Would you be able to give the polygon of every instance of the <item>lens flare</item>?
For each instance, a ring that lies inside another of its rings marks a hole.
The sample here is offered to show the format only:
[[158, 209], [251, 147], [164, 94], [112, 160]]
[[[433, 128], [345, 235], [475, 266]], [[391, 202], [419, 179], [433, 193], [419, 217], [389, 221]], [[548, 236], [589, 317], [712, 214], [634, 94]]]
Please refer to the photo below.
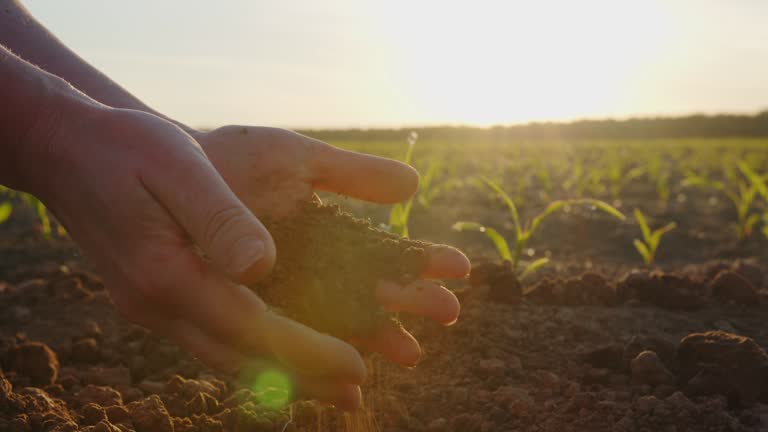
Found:
[[252, 388], [259, 403], [263, 406], [274, 409], [278, 409], [283, 407], [290, 401], [293, 391], [291, 382], [287, 375], [277, 370], [267, 370], [260, 373], [256, 378]]

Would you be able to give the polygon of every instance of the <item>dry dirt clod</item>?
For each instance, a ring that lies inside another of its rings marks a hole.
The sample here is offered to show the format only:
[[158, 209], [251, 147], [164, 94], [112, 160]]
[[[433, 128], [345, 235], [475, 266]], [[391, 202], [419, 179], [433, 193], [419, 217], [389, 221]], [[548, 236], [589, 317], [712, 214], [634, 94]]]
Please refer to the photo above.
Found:
[[676, 381], [674, 376], [664, 365], [657, 354], [652, 351], [644, 351], [638, 354], [636, 358], [632, 360], [630, 365], [631, 371], [631, 375], [633, 384], [645, 384], [653, 386], [668, 385], [673, 385]]
[[617, 370], [623, 370], [623, 362], [622, 360], [623, 350], [621, 346], [613, 345], [607, 345], [581, 354], [581, 357], [584, 362], [595, 368]]
[[743, 277], [750, 282], [755, 289], [760, 289], [764, 287], [765, 281], [765, 273], [760, 266], [752, 262], [740, 260], [733, 267], [733, 271]]
[[706, 286], [698, 281], [686, 276], [681, 276], [676, 274], [655, 272], [651, 273], [644, 271], [635, 271], [627, 275], [617, 286], [617, 296], [620, 302], [635, 300], [645, 304], [650, 304], [665, 308], [677, 310], [695, 310], [707, 305]]
[[81, 407], [91, 403], [106, 407], [123, 404], [122, 396], [118, 391], [110, 387], [87, 385], [76, 394], [75, 398]]
[[71, 349], [70, 357], [73, 361], [83, 363], [96, 363], [100, 360], [101, 356], [99, 345], [96, 339], [92, 338], [86, 338], [73, 342]]
[[623, 348], [623, 368], [629, 371], [631, 361], [635, 359], [642, 351], [652, 351], [657, 354], [664, 366], [668, 369], [675, 369], [674, 365], [677, 346], [674, 342], [666, 338], [658, 336], [634, 335]]
[[113, 405], [105, 408], [105, 412], [107, 416], [109, 421], [116, 424], [121, 423], [125, 423], [130, 421], [130, 414], [124, 406], [120, 405]]
[[470, 284], [474, 290], [478, 291], [489, 301], [505, 304], [515, 304], [519, 303], [523, 295], [523, 288], [515, 273], [511, 267], [511, 263], [507, 261], [496, 262], [484, 261], [473, 265], [469, 278]]
[[694, 333], [683, 338], [678, 348], [677, 357], [681, 379], [687, 383], [686, 392], [692, 395], [720, 394], [726, 396], [731, 404], [744, 406], [749, 405], [768, 392], [768, 355], [753, 339], [721, 331], [712, 331], [704, 333]]
[[493, 397], [494, 401], [500, 406], [505, 409], [514, 416], [527, 416], [532, 409], [533, 401], [526, 390], [510, 386], [504, 386], [499, 388], [494, 392]]
[[93, 425], [107, 419], [107, 415], [103, 407], [99, 405], [93, 403], [89, 403], [82, 408], [80, 412], [83, 417], [83, 420], [86, 425]]
[[109, 421], [103, 420], [94, 425], [89, 428], [91, 429], [85, 429], [85, 431], [90, 432], [122, 432], [122, 430], [116, 426], [110, 423]]
[[8, 399], [12, 397], [13, 393], [11, 384], [5, 377], [5, 376], [0, 368], [0, 405], [4, 404]]
[[130, 403], [127, 408], [131, 415], [131, 419], [137, 432], [174, 432], [173, 424], [169, 415], [161, 399], [156, 395], [152, 395], [147, 398], [134, 402]]
[[52, 384], [57, 380], [59, 369], [59, 363], [56, 355], [46, 344], [35, 342], [26, 342], [12, 348], [8, 354], [8, 365], [9, 369], [29, 378], [31, 384], [41, 387]]
[[739, 274], [729, 270], [723, 270], [711, 282], [709, 288], [712, 297], [723, 303], [750, 306], [756, 305], [760, 303], [760, 299], [757, 292], [750, 282]]
[[123, 366], [105, 367], [96, 366], [89, 368], [81, 373], [82, 380], [87, 384], [92, 384], [100, 386], [106, 386], [116, 388], [127, 387], [131, 385], [131, 373], [129, 369]]

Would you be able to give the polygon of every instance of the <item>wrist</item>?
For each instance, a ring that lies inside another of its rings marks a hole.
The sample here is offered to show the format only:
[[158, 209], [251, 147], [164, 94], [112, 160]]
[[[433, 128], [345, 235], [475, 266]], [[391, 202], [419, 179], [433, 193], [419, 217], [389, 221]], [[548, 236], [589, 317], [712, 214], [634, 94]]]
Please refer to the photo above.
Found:
[[[67, 141], [71, 142], [75, 130], [82, 130], [83, 125], [93, 120], [98, 113], [106, 111], [107, 107], [94, 101], [58, 77], [33, 68], [35, 73], [25, 80], [29, 91], [18, 93], [24, 100], [18, 104], [19, 110], [16, 121], [11, 123], [15, 128], [15, 132], [3, 135], [9, 138], [3, 145], [2, 154], [8, 156], [7, 165], [3, 164], [0, 182], [13, 188], [31, 193], [41, 198], [45, 195], [50, 184], [56, 181], [57, 172], [56, 168], [67, 151]], [[8, 124], [4, 117], [3, 128]]]

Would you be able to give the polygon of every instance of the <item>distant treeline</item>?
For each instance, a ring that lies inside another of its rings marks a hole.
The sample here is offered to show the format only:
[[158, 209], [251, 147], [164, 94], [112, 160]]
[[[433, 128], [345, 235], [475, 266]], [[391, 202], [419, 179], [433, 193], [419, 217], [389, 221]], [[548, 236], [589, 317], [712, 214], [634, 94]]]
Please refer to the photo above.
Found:
[[484, 128], [455, 126], [395, 129], [304, 130], [301, 132], [320, 139], [340, 139], [344, 140], [365, 139], [404, 139], [409, 131], [414, 130], [418, 132], [421, 138], [473, 139], [586, 139], [639, 138], [755, 137], [768, 137], [768, 110], [754, 115], [694, 115], [679, 117], [633, 118], [622, 120], [583, 120], [565, 123], [549, 122], [536, 122], [527, 124]]

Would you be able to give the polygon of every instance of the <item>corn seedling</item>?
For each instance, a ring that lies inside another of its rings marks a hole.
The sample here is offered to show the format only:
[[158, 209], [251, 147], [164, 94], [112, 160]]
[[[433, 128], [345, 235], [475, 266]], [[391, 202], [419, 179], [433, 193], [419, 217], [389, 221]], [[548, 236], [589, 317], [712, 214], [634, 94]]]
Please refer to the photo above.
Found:
[[641, 177], [644, 173], [644, 169], [640, 167], [633, 168], [626, 172], [624, 171], [624, 167], [618, 162], [613, 162], [608, 169], [608, 178], [610, 186], [609, 187], [612, 199], [616, 200], [620, 198], [621, 193], [628, 183], [637, 178]]
[[[384, 228], [390, 232], [397, 234], [403, 237], [409, 237], [408, 221], [413, 202], [413, 197], [404, 203], [398, 203], [393, 206], [390, 211], [388, 224]], [[415, 131], [411, 131], [407, 137], [408, 147], [405, 157], [403, 161], [407, 164], [411, 164], [412, 157], [415, 145], [418, 139], [418, 135]]]
[[754, 174], [744, 162], [738, 162], [738, 168], [742, 175], [747, 181], [742, 178], [733, 177], [731, 183], [735, 183], [735, 186], [729, 185], [721, 181], [712, 180], [704, 176], [688, 172], [683, 182], [683, 186], [697, 186], [712, 189], [723, 193], [732, 203], [737, 213], [737, 222], [735, 227], [738, 239], [742, 240], [750, 236], [756, 223], [759, 222], [760, 216], [751, 212], [755, 198], [760, 189], [759, 184], [754, 181], [749, 181], [750, 175]]
[[419, 188], [416, 198], [417, 202], [424, 208], [429, 209], [434, 200], [447, 192], [449, 192], [461, 184], [461, 180], [455, 178], [451, 178], [437, 183], [436, 178], [443, 173], [443, 163], [435, 159], [431, 159], [427, 168], [424, 174], [420, 179]]
[[671, 194], [670, 183], [669, 185], [670, 175], [669, 170], [662, 161], [662, 157], [655, 152], [652, 157], [647, 162], [646, 173], [649, 181], [654, 184], [657, 196], [662, 205], [666, 205]]
[[[589, 199], [558, 200], [549, 203], [543, 211], [525, 223], [521, 223], [517, 207], [511, 198], [496, 183], [484, 177], [480, 180], [498, 195], [507, 206], [514, 226], [515, 236], [512, 250], [507, 241], [496, 229], [474, 222], [457, 222], [453, 225], [453, 229], [459, 231], [471, 231], [484, 233], [493, 243], [500, 257], [504, 260], [510, 262], [513, 271], [517, 272], [521, 257], [529, 241], [540, 225], [548, 216], [570, 205], [586, 204], [590, 205], [623, 221], [626, 217], [619, 211], [607, 203], [599, 200]], [[548, 258], [541, 258], [527, 264], [520, 275], [521, 280], [548, 263]]]
[[540, 183], [542, 192], [544, 193], [544, 196], [549, 197], [552, 191], [552, 181], [550, 175], [550, 170], [545, 164], [541, 162], [537, 162], [536, 165], [535, 175]]
[[654, 263], [656, 251], [664, 234], [676, 228], [676, 224], [672, 222], [662, 227], [655, 230], [651, 230], [644, 215], [639, 209], [634, 209], [634, 216], [640, 228], [642, 236], [642, 240], [638, 239], [634, 239], [634, 246], [642, 258], [645, 265], [650, 266]]

